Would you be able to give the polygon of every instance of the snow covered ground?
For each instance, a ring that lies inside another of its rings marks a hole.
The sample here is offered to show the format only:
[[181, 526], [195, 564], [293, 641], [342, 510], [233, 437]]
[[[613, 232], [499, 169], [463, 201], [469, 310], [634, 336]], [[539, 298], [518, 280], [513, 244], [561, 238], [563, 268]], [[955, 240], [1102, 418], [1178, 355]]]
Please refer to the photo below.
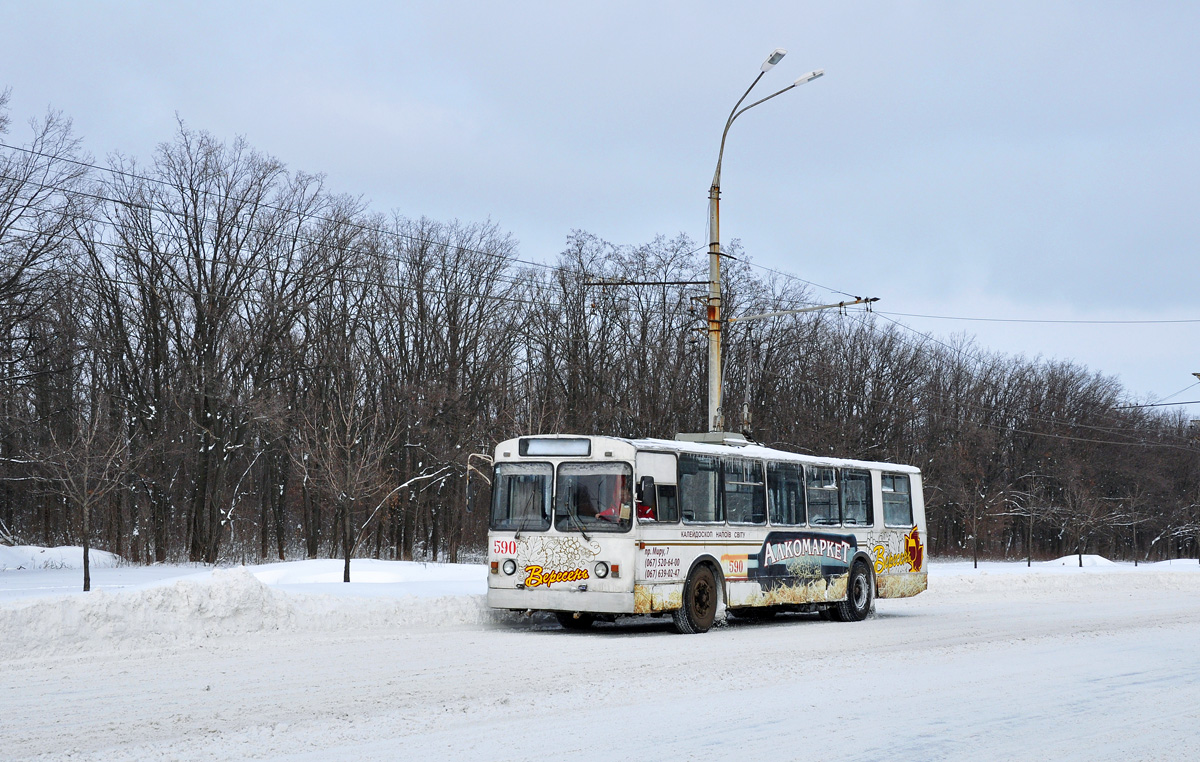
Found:
[[216, 570], [196, 566], [93, 567], [93, 592], [83, 595], [71, 550], [54, 549], [46, 568], [0, 560], [0, 682], [0, 760], [380, 759], [708, 759], [712, 758], [970, 760], [1200, 760], [1200, 566], [1195, 559], [1135, 567], [1086, 556], [1026, 568], [1023, 563], [932, 563], [930, 591], [912, 600], [880, 601], [876, 617], [852, 625], [797, 614], [758, 624], [734, 621], [703, 636], [677, 636], [663, 620], [634, 620], [584, 633], [563, 632], [546, 617], [494, 616], [483, 605], [484, 567], [354, 561], [351, 585], [342, 584], [340, 561], [310, 561]]
[[[10, 546], [0, 545], [0, 572], [10, 571], [57, 569], [82, 569], [83, 548], [78, 546], [66, 547], [46, 548], [38, 546]], [[108, 552], [93, 550], [89, 553], [91, 569], [118, 566], [122, 560], [117, 556]]]

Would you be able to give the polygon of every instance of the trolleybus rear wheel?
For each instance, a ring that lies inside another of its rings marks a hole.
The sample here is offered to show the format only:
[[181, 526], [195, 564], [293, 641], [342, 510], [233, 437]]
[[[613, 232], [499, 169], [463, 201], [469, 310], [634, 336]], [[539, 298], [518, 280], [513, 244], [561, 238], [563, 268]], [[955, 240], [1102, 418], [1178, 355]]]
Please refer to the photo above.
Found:
[[697, 567], [690, 575], [684, 587], [682, 606], [673, 612], [673, 619], [676, 630], [682, 634], [694, 634], [706, 632], [714, 623], [719, 596], [719, 592], [714, 574], [709, 566], [703, 565]]
[[847, 599], [836, 604], [834, 610], [838, 619], [847, 622], [861, 621], [866, 618], [870, 611], [873, 600], [873, 589], [870, 574], [865, 564], [857, 561], [851, 569], [847, 583]]

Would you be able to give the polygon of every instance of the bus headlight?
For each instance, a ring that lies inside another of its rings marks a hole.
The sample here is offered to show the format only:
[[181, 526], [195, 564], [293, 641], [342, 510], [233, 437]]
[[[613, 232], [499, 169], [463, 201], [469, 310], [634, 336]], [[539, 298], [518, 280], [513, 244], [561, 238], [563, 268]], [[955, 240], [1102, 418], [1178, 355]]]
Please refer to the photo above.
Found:
[[600, 561], [595, 565], [594, 570], [597, 578], [601, 578], [602, 579], [608, 576], [609, 571], [609, 567], [607, 563]]
[[503, 570], [505, 574], [510, 576], [514, 574], [516, 570], [516, 565], [514, 559], [506, 559], [503, 564]]

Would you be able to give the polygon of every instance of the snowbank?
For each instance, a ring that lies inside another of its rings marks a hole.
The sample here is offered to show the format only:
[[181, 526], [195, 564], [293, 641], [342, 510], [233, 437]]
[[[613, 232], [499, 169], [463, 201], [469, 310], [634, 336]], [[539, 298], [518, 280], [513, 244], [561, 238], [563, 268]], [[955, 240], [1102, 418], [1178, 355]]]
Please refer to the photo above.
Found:
[[1195, 559], [1181, 559], [1136, 565], [1128, 562], [1115, 562], [1101, 556], [1084, 554], [1082, 568], [1078, 555], [1072, 555], [1027, 566], [1025, 562], [980, 562], [976, 569], [971, 561], [933, 562], [929, 565], [931, 595], [971, 594], [977, 592], [995, 593], [1001, 597], [1036, 599], [1086, 592], [1090, 595], [1105, 595], [1115, 598], [1135, 596], [1147, 589], [1165, 590], [1200, 591], [1200, 563]]
[[343, 583], [344, 563], [341, 559], [277, 563], [246, 567], [261, 583], [289, 591], [372, 597], [393, 597], [405, 595], [429, 596], [486, 595], [486, 567], [481, 564], [452, 564], [386, 561], [367, 559], [352, 560], [350, 584]]
[[[481, 625], [494, 619], [484, 600], [486, 570], [481, 567], [354, 560], [351, 577], [362, 581], [347, 585], [341, 582], [341, 562], [312, 561], [208, 571], [130, 589], [21, 598], [0, 602], [0, 650], [8, 653], [71, 650], [98, 644], [106, 647], [174, 644], [185, 646], [212, 638], [268, 631], [355, 631], [382, 628], [421, 628]], [[329, 565], [337, 566], [336, 583], [325, 582], [333, 577]]]
[[1079, 555], [1073, 554], [1050, 561], [1041, 563], [1042, 566], [1073, 566], [1077, 568], [1086, 567], [1118, 567], [1117, 563], [1098, 555], [1088, 554]]
[[[0, 572], [9, 571], [37, 569], [83, 569], [83, 550], [81, 546], [65, 546], [50, 548], [35, 546], [0, 546]], [[89, 568], [112, 568], [124, 562], [118, 555], [93, 549], [89, 553]]]

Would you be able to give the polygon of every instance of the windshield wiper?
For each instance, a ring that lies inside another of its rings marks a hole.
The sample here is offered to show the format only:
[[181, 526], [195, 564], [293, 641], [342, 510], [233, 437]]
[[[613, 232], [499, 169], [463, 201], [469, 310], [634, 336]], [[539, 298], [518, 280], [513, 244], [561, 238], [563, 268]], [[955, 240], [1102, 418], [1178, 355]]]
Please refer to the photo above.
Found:
[[578, 528], [584, 540], [590, 542], [590, 538], [586, 532], [582, 522], [576, 513], [568, 509], [566, 516], [573, 521]]
[[532, 518], [534, 514], [532, 510], [533, 506], [533, 498], [531, 494], [526, 500], [525, 510], [514, 535], [514, 540], [519, 540], [521, 532], [526, 528], [526, 524], [530, 518]]
[[519, 540], [521, 532], [525, 530], [526, 523], [532, 515], [527, 513], [521, 519], [518, 524], [516, 531], [514, 535], [514, 540]]

